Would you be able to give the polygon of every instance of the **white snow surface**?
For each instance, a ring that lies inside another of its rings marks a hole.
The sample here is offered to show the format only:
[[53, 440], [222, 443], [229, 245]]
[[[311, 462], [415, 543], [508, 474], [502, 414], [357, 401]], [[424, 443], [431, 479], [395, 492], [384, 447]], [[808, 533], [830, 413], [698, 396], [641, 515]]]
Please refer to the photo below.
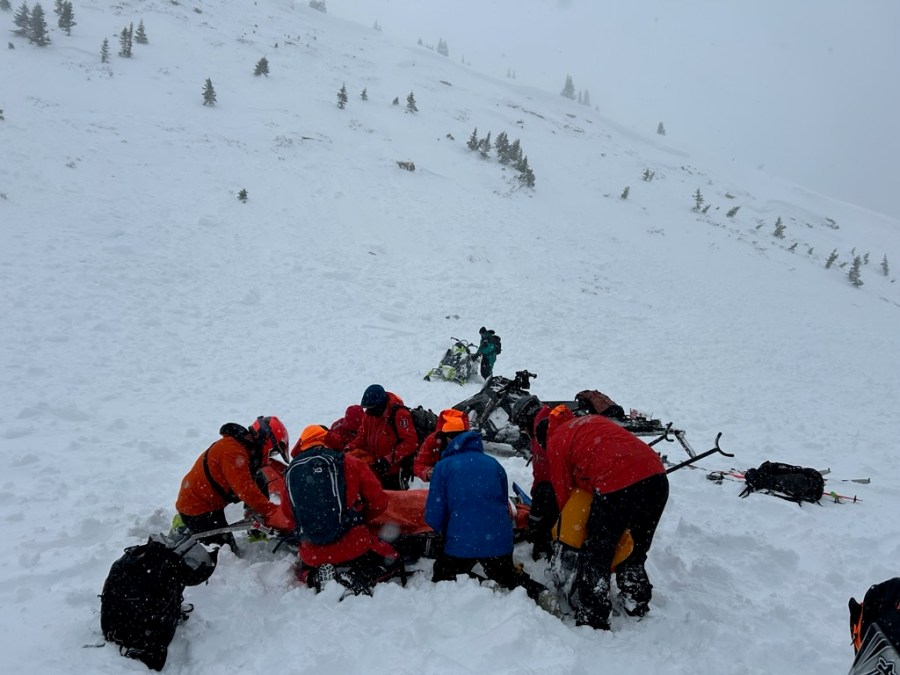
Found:
[[[166, 673], [840, 673], [852, 663], [846, 602], [898, 571], [900, 329], [900, 289], [880, 263], [900, 266], [899, 221], [764, 176], [734, 162], [692, 159], [704, 149], [681, 147], [551, 93], [498, 78], [358, 24], [284, 0], [257, 3], [83, 0], [70, 38], [54, 27], [46, 50], [10, 36], [15, 48], [0, 51], [0, 242], [0, 406], [2, 552], [0, 556], [0, 646], [4, 672], [37, 674], [146, 672], [101, 639], [98, 594], [110, 566], [125, 548], [169, 527], [180, 479], [226, 421], [248, 424], [259, 414], [279, 415], [295, 438], [307, 423], [332, 423], [373, 382], [436, 411], [451, 406], [480, 387], [422, 380], [455, 336], [474, 340], [484, 324], [504, 338], [496, 372], [535, 371], [534, 394], [558, 400], [590, 387], [685, 430], [696, 451], [709, 450], [718, 431], [732, 460], [716, 455], [670, 475], [671, 495], [647, 563], [655, 594], [645, 620], [614, 616], [611, 632], [597, 632], [538, 610], [523, 592], [499, 593], [468, 580], [432, 585], [428, 560], [405, 588], [389, 583], [340, 603], [333, 587], [318, 595], [292, 581], [292, 556], [257, 546], [240, 559], [225, 551], [210, 582], [185, 592], [197, 609], [171, 643]], [[863, 501], [799, 506], [763, 495], [739, 499], [741, 483], [707, 481], [707, 470], [753, 467], [767, 459], [829, 469], [827, 488]], [[519, 139], [537, 178], [535, 190], [519, 187], [514, 171], [466, 149], [473, 128]], [[129, 60], [116, 56], [120, 29], [143, 18], [149, 40]], [[530, 468], [519, 458], [504, 458], [510, 479], [530, 487]], [[848, 262], [868, 253], [859, 289], [847, 280]], [[216, 86], [217, 105], [201, 105], [206, 77]], [[539, 580], [544, 569], [519, 548], [515, 554]], [[711, 209], [704, 215], [691, 210], [698, 187]], [[688, 457], [675, 443], [661, 446], [674, 462]], [[270, 60], [270, 77], [252, 76], [260, 57]], [[111, 63], [99, 63], [102, 38], [110, 39]], [[346, 110], [335, 105], [342, 83], [350, 94]], [[784, 240], [772, 236], [779, 216], [787, 227]], [[399, 160], [416, 162], [414, 173], [398, 169]], [[412, 91], [420, 112], [404, 109]], [[832, 249], [840, 259], [825, 270]]]

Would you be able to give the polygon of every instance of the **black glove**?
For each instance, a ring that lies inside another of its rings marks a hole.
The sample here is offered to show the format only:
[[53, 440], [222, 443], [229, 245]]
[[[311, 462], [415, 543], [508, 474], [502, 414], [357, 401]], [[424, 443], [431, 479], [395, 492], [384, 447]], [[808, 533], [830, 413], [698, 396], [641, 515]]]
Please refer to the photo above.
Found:
[[389, 472], [390, 468], [390, 464], [385, 458], [381, 458], [376, 460], [372, 466], [373, 470], [377, 475], [382, 476], [386, 476]]

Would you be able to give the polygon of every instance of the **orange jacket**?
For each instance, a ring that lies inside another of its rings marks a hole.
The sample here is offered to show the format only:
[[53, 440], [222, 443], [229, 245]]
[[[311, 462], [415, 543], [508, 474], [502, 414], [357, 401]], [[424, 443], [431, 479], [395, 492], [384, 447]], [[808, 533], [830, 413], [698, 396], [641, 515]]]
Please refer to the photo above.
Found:
[[207, 451], [199, 457], [182, 481], [176, 504], [177, 512], [187, 515], [195, 516], [224, 509], [228, 502], [211, 485], [204, 470], [204, 456], [206, 456], [209, 471], [214, 481], [226, 491], [231, 493], [249, 508], [263, 516], [267, 516], [275, 507], [260, 490], [251, 473], [251, 461], [249, 450], [237, 440], [231, 437], [224, 437], [211, 445]]
[[418, 438], [413, 423], [410, 411], [404, 407], [403, 401], [393, 393], [387, 392], [388, 401], [384, 412], [379, 416], [365, 415], [357, 435], [348, 447], [348, 454], [358, 458], [371, 465], [378, 459], [385, 459], [390, 465], [389, 474], [398, 474], [401, 460], [415, 453], [418, 447]]

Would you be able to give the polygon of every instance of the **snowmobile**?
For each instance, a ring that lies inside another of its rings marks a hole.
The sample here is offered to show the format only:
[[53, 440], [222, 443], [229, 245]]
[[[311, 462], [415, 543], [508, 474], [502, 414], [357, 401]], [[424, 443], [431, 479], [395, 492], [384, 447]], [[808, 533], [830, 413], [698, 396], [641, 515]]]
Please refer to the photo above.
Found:
[[512, 407], [518, 399], [529, 394], [531, 379], [538, 376], [526, 370], [518, 371], [513, 379], [497, 375], [490, 377], [476, 394], [452, 407], [465, 413], [470, 417], [471, 428], [480, 431], [485, 444], [485, 449], [494, 454], [507, 455], [526, 455], [530, 440], [511, 420]]
[[454, 343], [445, 353], [438, 366], [430, 370], [423, 378], [427, 381], [434, 379], [441, 379], [455, 382], [462, 385], [469, 381], [478, 371], [478, 356], [476, 356], [477, 346], [463, 339], [451, 337]]

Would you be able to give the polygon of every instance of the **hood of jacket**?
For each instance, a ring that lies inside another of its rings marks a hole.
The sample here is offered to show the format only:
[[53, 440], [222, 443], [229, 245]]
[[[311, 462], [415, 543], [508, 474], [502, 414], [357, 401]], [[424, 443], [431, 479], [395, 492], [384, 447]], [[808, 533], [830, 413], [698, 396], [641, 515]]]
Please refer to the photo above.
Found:
[[441, 454], [442, 459], [451, 456], [468, 452], [484, 452], [482, 437], [478, 431], [471, 430], [458, 435], [451, 440]]

